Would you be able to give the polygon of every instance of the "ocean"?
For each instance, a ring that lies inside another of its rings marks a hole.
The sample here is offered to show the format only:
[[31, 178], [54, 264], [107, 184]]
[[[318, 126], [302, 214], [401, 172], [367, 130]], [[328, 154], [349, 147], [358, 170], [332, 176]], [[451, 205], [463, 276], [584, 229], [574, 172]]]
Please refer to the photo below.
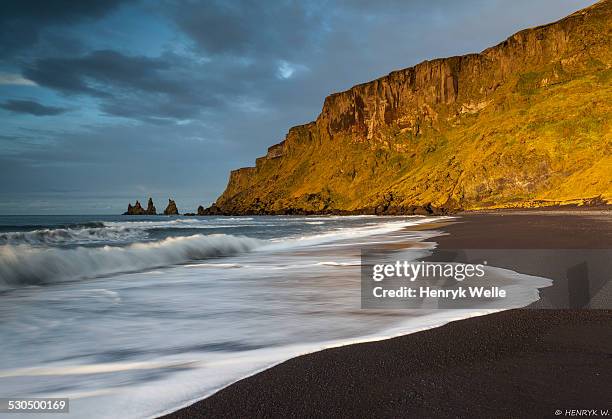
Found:
[[[442, 325], [450, 321], [489, 313], [497, 309], [461, 310], [363, 310], [360, 304], [360, 256], [363, 249], [385, 246], [390, 249], [412, 248], [411, 255], [424, 256], [432, 252], [439, 231], [411, 228], [432, 221], [423, 216], [399, 217], [352, 216], [266, 217], [0, 216], [0, 394], [4, 397], [70, 397], [70, 417], [138, 418], [154, 416], [183, 407], [238, 380], [293, 357], [330, 347], [364, 341], [382, 339]], [[525, 289], [524, 298], [515, 305], [524, 306], [537, 299], [537, 286], [547, 286], [524, 275], [502, 270], [500, 274]]]

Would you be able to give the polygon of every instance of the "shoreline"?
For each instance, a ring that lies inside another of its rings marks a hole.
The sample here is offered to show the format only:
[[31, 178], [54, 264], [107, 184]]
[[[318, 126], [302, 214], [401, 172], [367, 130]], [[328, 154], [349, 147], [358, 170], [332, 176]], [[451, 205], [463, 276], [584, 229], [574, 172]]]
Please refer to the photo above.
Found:
[[[597, 336], [612, 322], [612, 305], [607, 298], [602, 305], [609, 310], [581, 310], [565, 301], [568, 285], [563, 276], [566, 249], [585, 249], [604, 250], [612, 247], [612, 228], [608, 211], [580, 211], [572, 214], [547, 212], [545, 217], [533, 211], [496, 212], [460, 214], [455, 220], [435, 221], [427, 227], [448, 233], [431, 239], [439, 245], [429, 260], [448, 258], [448, 249], [530, 249], [558, 255], [545, 261], [532, 260], [521, 263], [499, 251], [490, 265], [553, 279], [553, 287], [541, 290], [541, 299], [555, 307], [568, 306], [574, 309], [552, 310], [516, 309], [455, 321], [430, 329], [365, 343], [349, 344], [293, 358], [242, 379], [189, 406], [164, 416], [171, 418], [212, 416], [235, 417], [246, 414], [253, 416], [337, 415], [341, 416], [370, 415], [381, 416], [415, 414], [430, 416], [482, 415], [494, 403], [502, 414], [553, 414], [551, 401], [556, 401], [559, 408], [599, 408], [594, 403], [612, 404], [612, 399], [597, 391], [594, 384], [582, 386], [591, 392], [571, 393], [572, 386], [555, 379], [546, 384], [546, 377], [565, 369], [576, 380], [591, 373], [590, 367], [583, 370], [570, 362], [565, 352], [557, 353], [554, 348], [568, 344], [576, 359], [589, 360], [597, 369], [594, 381], [601, 380], [600, 390], [612, 379], [612, 337]], [[463, 390], [461, 402], [449, 396], [455, 386], [470, 387], [487, 380], [487, 392], [492, 399], [487, 408], [480, 396], [470, 398]], [[511, 398], [523, 382], [529, 391], [519, 393], [527, 396], [537, 390], [534, 383], [548, 390], [539, 403], [512, 405], [503, 394]], [[378, 394], [376, 401], [370, 398], [377, 390], [372, 382], [394, 381], [399, 388], [408, 389], [400, 398], [396, 387], [390, 394]], [[432, 359], [409, 358], [424, 346]], [[405, 375], [399, 375], [385, 362], [389, 355]], [[554, 335], [561, 336], [552, 347], [545, 338], [556, 327]], [[415, 370], [427, 378], [424, 383], [407, 372]], [[462, 370], [461, 376], [449, 381], [449, 371]], [[496, 353], [509, 352], [513, 357], [498, 359]], [[451, 348], [464, 345], [465, 351], [453, 353]], [[590, 348], [600, 348], [599, 357], [589, 353]], [[466, 255], [452, 254], [458, 262]], [[425, 393], [423, 387], [432, 387], [435, 391]], [[557, 365], [551, 371], [546, 366], [552, 362]], [[516, 340], [527, 344], [516, 348]], [[478, 336], [479, 342], [473, 342], [470, 336]], [[460, 368], [467, 361], [471, 367]], [[511, 387], [504, 379], [511, 377]], [[556, 384], [556, 391], [551, 390], [551, 383]], [[483, 353], [481, 348], [489, 348], [488, 353]]]
[[395, 208], [383, 211], [378, 211], [374, 208], [367, 208], [352, 210], [306, 211], [289, 209], [285, 211], [269, 212], [225, 212], [221, 211], [217, 212], [194, 213], [188, 212], [180, 214], [129, 214], [125, 213], [119, 214], [107, 214], [135, 217], [155, 217], [159, 216], [168, 217], [238, 217], [281, 216], [375, 216], [411, 216], [415, 215], [428, 216], [452, 216], [478, 214], [505, 214], [510, 213], [514, 214], [523, 213], [564, 213], [568, 214], [578, 212], [612, 212], [612, 204], [582, 205], [568, 204], [566, 205], [552, 205], [529, 207], [508, 207], [472, 209], [451, 209], [440, 207], [434, 207], [430, 205], [412, 207], [407, 211]]
[[204, 213], [199, 214], [189, 213], [181, 215], [186, 216], [226, 216], [230, 217], [237, 216], [357, 216], [361, 215], [382, 216], [410, 216], [414, 215], [433, 216], [448, 216], [477, 213], [522, 212], [544, 212], [561, 211], [565, 212], [586, 211], [612, 211], [612, 204], [598, 202], [594, 204], [556, 204], [537, 206], [526, 206], [485, 208], [465, 210], [460, 208], [436, 207], [430, 204], [405, 207], [390, 207], [385, 209], [375, 208], [362, 208], [354, 210], [337, 210], [308, 211], [290, 208], [286, 210], [268, 212], [262, 211], [227, 212], [212, 206], [205, 209]]

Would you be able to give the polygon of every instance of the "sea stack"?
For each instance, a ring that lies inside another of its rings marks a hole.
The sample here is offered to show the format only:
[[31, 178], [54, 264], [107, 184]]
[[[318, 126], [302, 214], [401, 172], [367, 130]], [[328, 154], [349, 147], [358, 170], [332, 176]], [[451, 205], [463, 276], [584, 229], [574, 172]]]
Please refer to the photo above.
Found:
[[156, 208], [151, 197], [149, 197], [146, 213], [148, 215], [156, 215]]
[[123, 215], [144, 215], [146, 214], [139, 201], [137, 200], [134, 206], [132, 206], [129, 202], [127, 210]]
[[168, 205], [164, 211], [164, 215], [179, 215], [179, 214], [175, 201], [171, 199], [169, 199], [169, 201]]
[[201, 204], [199, 207], [198, 205], [197, 211], [197, 215], [200, 216], [206, 215], [205, 212], [205, 210], [203, 206]]

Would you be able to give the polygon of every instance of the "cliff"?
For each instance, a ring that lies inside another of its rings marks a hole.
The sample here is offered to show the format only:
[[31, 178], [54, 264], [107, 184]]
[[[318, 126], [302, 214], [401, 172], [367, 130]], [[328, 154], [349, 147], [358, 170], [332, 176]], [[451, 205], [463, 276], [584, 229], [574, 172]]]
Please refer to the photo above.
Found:
[[608, 202], [612, 197], [612, 157], [610, 117], [612, 109], [611, 30], [612, 0], [604, 0], [554, 23], [518, 32], [503, 42], [480, 53], [427, 61], [327, 97], [316, 121], [290, 129], [284, 141], [269, 148], [266, 156], [256, 159], [256, 166], [231, 171], [227, 188], [207, 213], [217, 214], [314, 213], [428, 213], [460, 208], [522, 207], [571, 203]]

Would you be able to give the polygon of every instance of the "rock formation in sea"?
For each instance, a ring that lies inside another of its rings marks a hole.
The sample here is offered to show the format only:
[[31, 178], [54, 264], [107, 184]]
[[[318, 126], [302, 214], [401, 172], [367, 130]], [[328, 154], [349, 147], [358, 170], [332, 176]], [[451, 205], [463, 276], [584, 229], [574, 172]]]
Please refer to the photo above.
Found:
[[146, 211], [143, 207], [142, 207], [138, 199], [133, 207], [130, 202], [128, 205], [127, 211], [122, 214], [125, 215], [156, 215], [156, 209], [153, 203], [153, 199], [149, 197]]
[[129, 202], [127, 210], [123, 215], [146, 215], [145, 211], [142, 207], [138, 199], [133, 207]]
[[169, 199], [169, 201], [168, 205], [164, 211], [164, 215], [179, 215], [179, 214], [175, 201], [171, 199]]
[[201, 205], [199, 207], [198, 205], [197, 211], [196, 213], [192, 212], [188, 212], [183, 214], [185, 216], [198, 216], [207, 215], [205, 208]]
[[157, 215], [156, 208], [153, 203], [153, 201], [151, 197], [149, 197], [146, 213], [148, 215]]
[[604, 0], [554, 23], [520, 31], [499, 44], [479, 53], [427, 61], [327, 97], [317, 120], [290, 129], [284, 141], [269, 148], [266, 155], [257, 159], [255, 166], [232, 171], [226, 189], [213, 205], [201, 212], [207, 214], [294, 214], [325, 213], [432, 214], [457, 209], [540, 206], [571, 203], [608, 202], [612, 199], [612, 87], [612, 0]]

